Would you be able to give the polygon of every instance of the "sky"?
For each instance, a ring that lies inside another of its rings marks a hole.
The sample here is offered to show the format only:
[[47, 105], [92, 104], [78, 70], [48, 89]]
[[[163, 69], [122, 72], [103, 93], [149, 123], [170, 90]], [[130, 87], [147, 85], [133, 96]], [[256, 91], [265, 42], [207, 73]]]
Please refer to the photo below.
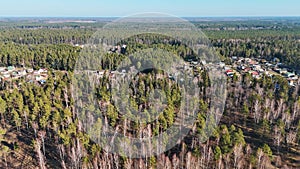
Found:
[[57, 17], [61, 16], [66, 17], [117, 17], [126, 16], [138, 13], [151, 12], [160, 12], [182, 17], [228, 16], [300, 16], [300, 0], [2, 0], [0, 7], [0, 16], [5, 17], [9, 16], [40, 17]]

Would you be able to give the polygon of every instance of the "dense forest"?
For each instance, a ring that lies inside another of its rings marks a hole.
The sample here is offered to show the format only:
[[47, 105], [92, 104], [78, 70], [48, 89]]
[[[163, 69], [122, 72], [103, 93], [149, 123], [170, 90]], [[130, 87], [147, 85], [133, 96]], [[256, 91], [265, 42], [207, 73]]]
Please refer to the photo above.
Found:
[[[153, 88], [158, 88], [164, 92], [168, 101], [167, 107], [153, 123], [130, 121], [122, 116], [111, 101], [111, 89], [109, 85], [113, 79], [106, 71], [99, 81], [94, 94], [99, 100], [99, 107], [88, 105], [83, 106], [79, 109], [75, 107], [73, 83], [75, 74], [74, 69], [82, 47], [103, 22], [79, 24], [75, 23], [56, 24], [3, 21], [10, 24], [0, 24], [0, 67], [12, 66], [21, 67], [44, 68], [48, 68], [48, 78], [45, 84], [33, 83], [28, 83], [25, 78], [0, 82], [0, 168], [181, 168], [296, 168], [300, 168], [300, 86], [291, 87], [285, 78], [278, 76], [273, 77], [265, 76], [259, 79], [254, 78], [248, 74], [227, 79], [227, 96], [224, 112], [219, 125], [211, 128], [214, 134], [203, 142], [202, 138], [206, 137], [205, 130], [210, 127], [206, 123], [210, 102], [206, 95], [210, 90], [209, 78], [205, 68], [194, 73], [202, 90], [199, 94], [200, 98], [197, 102], [199, 109], [195, 123], [186, 137], [174, 147], [162, 154], [145, 158], [130, 158], [121, 155], [108, 153], [90, 137], [84, 130], [85, 126], [78, 118], [78, 110], [87, 114], [94, 112], [99, 113], [107, 118], [107, 124], [99, 123], [99, 127], [109, 125], [125, 135], [136, 137], [143, 133], [148, 133], [156, 135], [174, 124], [180, 108], [178, 104], [181, 98], [180, 87], [169, 78], [154, 78], [162, 72], [154, 72], [139, 74], [132, 82], [138, 89], [130, 88], [130, 105], [134, 110], [145, 109], [150, 105], [145, 99]], [[300, 55], [299, 47], [300, 33], [299, 21], [295, 19], [279, 20], [263, 21], [213, 21], [205, 23], [193, 21], [208, 36], [216, 52], [225, 63], [230, 64], [232, 56], [255, 58], [263, 58], [267, 60], [278, 58], [284, 65], [297, 71], [299, 67]], [[182, 57], [186, 60], [192, 56], [193, 52], [185, 46], [164, 37], [160, 39], [150, 34], [143, 37], [136, 37], [128, 40], [127, 53], [149, 47], [159, 47]], [[99, 66], [99, 70], [112, 70], [126, 57], [126, 53], [112, 53], [106, 54]], [[246, 30], [228, 30], [227, 28], [247, 28]], [[258, 26], [262, 30], [255, 30]]]

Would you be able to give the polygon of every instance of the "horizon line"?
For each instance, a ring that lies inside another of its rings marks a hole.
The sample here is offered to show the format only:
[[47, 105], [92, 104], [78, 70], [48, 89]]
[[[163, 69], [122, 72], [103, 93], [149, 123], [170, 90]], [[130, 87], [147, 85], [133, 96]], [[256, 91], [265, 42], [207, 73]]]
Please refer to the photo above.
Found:
[[[223, 15], [215, 15], [217, 16], [212, 15], [209, 15], [205, 16], [178, 16], [176, 17], [185, 18], [257, 18], [261, 17], [265, 18], [284, 17], [288, 18], [293, 17], [300, 17], [300, 15]], [[64, 15], [58, 16], [43, 16], [27, 15], [29, 16], [23, 15], [25, 16], [19, 15], [6, 15], [0, 15], [0, 18], [120, 18], [128, 16], [129, 15], [121, 16], [68, 16], [70, 15], [62, 16]], [[170, 17], [172, 17], [171, 15]]]

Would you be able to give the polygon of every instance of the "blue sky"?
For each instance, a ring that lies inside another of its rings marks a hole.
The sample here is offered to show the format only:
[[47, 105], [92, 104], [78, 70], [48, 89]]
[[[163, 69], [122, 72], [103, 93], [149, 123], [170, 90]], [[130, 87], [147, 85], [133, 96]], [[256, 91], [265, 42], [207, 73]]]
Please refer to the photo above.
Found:
[[0, 16], [70, 16], [68, 17], [77, 16], [81, 16], [85, 17], [92, 16], [124, 16], [136, 13], [151, 12], [159, 12], [166, 13], [178, 16], [255, 16], [300, 16], [300, 0], [204, 0], [128, 0], [61, 0], [2, 0], [0, 7]]

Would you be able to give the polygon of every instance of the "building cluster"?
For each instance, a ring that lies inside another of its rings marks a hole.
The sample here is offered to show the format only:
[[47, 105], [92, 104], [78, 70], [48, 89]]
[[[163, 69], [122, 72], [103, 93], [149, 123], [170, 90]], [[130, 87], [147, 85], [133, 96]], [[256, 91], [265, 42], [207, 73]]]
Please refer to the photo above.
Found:
[[258, 79], [262, 77], [262, 75], [266, 75], [271, 77], [275, 75], [279, 75], [286, 78], [288, 81], [290, 86], [294, 86], [298, 84], [298, 74], [293, 70], [288, 68], [284, 68], [281, 63], [278, 63], [276, 58], [272, 61], [268, 61], [264, 59], [255, 58], [255, 59], [239, 57], [234, 56], [230, 59], [232, 60], [232, 64], [230, 65], [224, 65], [224, 69], [225, 73], [228, 77], [232, 77], [235, 75], [240, 76], [240, 75], [248, 73], [253, 76], [253, 77]]
[[295, 87], [296, 85], [300, 85], [298, 79], [299, 81], [300, 72], [297, 72], [289, 68], [284, 67], [282, 63], [279, 63], [277, 58], [275, 58], [271, 61], [268, 61], [264, 59], [256, 58], [248, 58], [233, 56], [231, 59], [231, 64], [227, 65], [223, 62], [218, 63], [218, 65], [210, 63], [206, 63], [206, 61], [202, 61], [200, 62], [193, 60], [192, 59], [188, 60], [188, 64], [185, 65], [184, 70], [187, 71], [193, 70], [193, 72], [197, 74], [198, 71], [202, 69], [202, 65], [204, 65], [210, 69], [217, 69], [221, 68], [228, 77], [232, 77], [235, 75], [238, 77], [245, 74], [249, 74], [254, 78], [260, 79], [263, 75], [265, 75], [271, 77], [275, 75], [281, 76], [285, 78], [288, 82], [289, 85]]
[[[179, 65], [173, 68], [177, 70], [175, 74], [168, 74], [169, 78], [173, 80], [178, 80], [182, 81], [185, 79], [179, 75], [184, 74], [179, 72], [184, 72], [189, 74], [193, 73], [195, 77], [196, 76], [200, 77], [200, 71], [203, 70], [203, 65], [211, 71], [218, 70], [213, 72], [219, 72], [221, 69], [228, 77], [232, 77], [236, 76], [239, 77], [245, 74], [250, 74], [254, 78], [259, 79], [264, 76], [268, 76], [271, 77], [275, 75], [281, 76], [287, 79], [290, 86], [300, 85], [298, 81], [300, 76], [299, 72], [295, 72], [294, 70], [288, 68], [284, 68], [280, 62], [279, 64], [276, 58], [272, 61], [268, 61], [264, 59], [254, 58], [256, 59], [250, 58], [246, 58], [233, 56], [231, 59], [232, 61], [230, 65], [226, 65], [225, 63], [221, 62], [216, 65], [212, 63], [207, 63], [204, 61], [199, 61], [195, 59], [190, 59], [183, 63], [183, 65]], [[131, 70], [113, 71], [108, 71], [107, 74], [109, 77], [113, 78], [119, 75], [123, 77], [130, 72], [137, 72], [137, 70], [134, 70], [134, 66], [129, 69]], [[100, 78], [104, 77], [105, 71], [88, 71]]]
[[38, 82], [42, 84], [44, 84], [48, 78], [48, 71], [47, 69], [43, 69], [35, 70], [31, 68], [17, 68], [13, 66], [10, 66], [6, 67], [0, 67], [0, 82], [5, 81], [10, 81], [15, 79], [26, 78], [24, 79], [28, 82]]
[[121, 47], [121, 45], [113, 46], [109, 46], [109, 53], [112, 53], [110, 52], [114, 53], [125, 54], [126, 52], [127, 45], [123, 44]]

